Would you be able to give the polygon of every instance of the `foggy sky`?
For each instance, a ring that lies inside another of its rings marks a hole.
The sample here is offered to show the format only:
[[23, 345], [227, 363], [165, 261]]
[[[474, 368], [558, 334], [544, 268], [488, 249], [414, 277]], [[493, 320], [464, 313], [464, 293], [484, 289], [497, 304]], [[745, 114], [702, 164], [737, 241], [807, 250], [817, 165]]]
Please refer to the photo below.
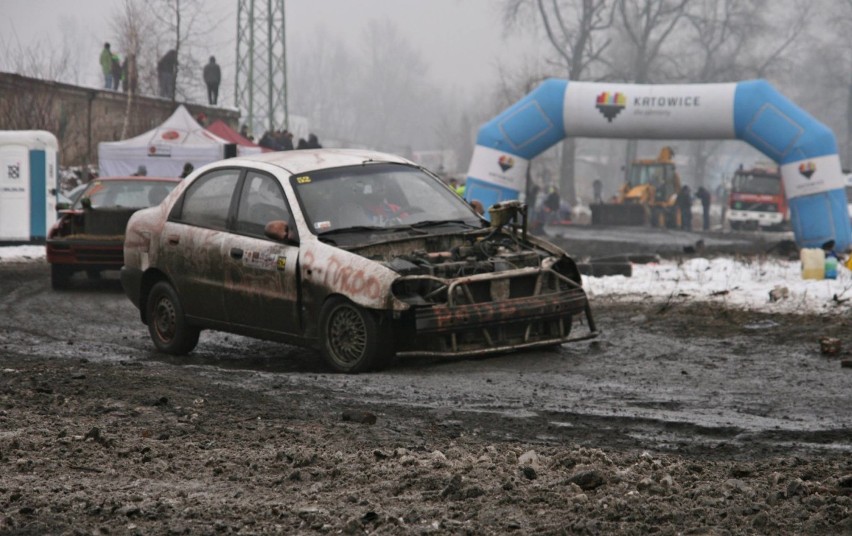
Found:
[[[334, 35], [356, 46], [370, 20], [387, 19], [397, 26], [427, 63], [429, 78], [437, 84], [471, 89], [496, 82], [498, 76], [497, 63], [509, 66], [522, 60], [525, 54], [545, 51], [546, 43], [516, 34], [506, 36], [503, 30], [499, 0], [286, 0], [288, 54], [292, 57], [304, 50], [312, 35]], [[119, 0], [0, 0], [3, 16], [0, 20], [0, 44], [18, 41], [24, 46], [62, 46], [64, 36], [69, 35], [80, 85], [96, 87], [102, 84], [98, 56], [104, 42], [113, 39], [109, 22], [112, 13], [120, 7]], [[218, 36], [210, 44], [210, 53], [216, 55], [223, 67], [223, 87], [233, 87], [233, 67], [236, 33], [237, 0], [206, 0], [205, 4], [224, 21]]]

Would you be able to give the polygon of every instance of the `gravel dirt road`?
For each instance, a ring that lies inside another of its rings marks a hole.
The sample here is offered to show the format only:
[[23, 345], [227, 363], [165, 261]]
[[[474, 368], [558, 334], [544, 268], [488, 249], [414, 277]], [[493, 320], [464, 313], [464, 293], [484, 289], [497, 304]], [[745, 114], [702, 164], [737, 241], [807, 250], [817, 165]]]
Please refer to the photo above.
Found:
[[0, 534], [267, 534], [296, 533], [395, 534], [852, 534], [852, 371], [839, 363], [851, 355], [821, 356], [817, 339], [833, 335], [852, 348], [852, 324], [842, 318], [753, 314], [686, 303], [627, 304], [599, 300], [593, 304], [602, 338], [553, 350], [465, 360], [400, 360], [385, 372], [353, 376], [329, 374], [312, 351], [216, 333], [204, 333], [197, 351], [183, 360], [154, 354], [146, 330], [115, 279], [75, 279], [72, 291], [51, 292], [46, 263], [0, 265]]

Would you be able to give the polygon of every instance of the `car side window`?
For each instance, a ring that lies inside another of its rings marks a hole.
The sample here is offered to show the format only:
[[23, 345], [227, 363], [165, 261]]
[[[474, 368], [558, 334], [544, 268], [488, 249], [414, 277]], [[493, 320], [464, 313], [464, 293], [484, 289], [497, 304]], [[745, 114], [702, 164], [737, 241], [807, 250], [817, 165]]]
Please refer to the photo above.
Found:
[[226, 169], [212, 172], [196, 180], [187, 190], [183, 198], [181, 211], [178, 219], [185, 223], [213, 229], [225, 229], [233, 196], [241, 171], [237, 169]]
[[235, 230], [242, 233], [263, 237], [266, 224], [272, 221], [280, 220], [292, 224], [289, 209], [280, 184], [273, 177], [249, 171], [243, 184], [237, 215]]

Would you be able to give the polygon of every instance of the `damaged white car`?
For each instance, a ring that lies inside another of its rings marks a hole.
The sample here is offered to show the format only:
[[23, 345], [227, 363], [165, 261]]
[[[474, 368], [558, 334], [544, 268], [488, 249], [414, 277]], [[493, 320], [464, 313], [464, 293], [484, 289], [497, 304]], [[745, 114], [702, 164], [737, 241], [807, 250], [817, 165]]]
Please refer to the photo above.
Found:
[[[323, 149], [279, 152], [222, 161], [200, 169], [181, 183], [161, 205], [135, 213], [127, 226], [122, 287], [139, 310], [158, 351], [182, 355], [195, 349], [201, 329], [213, 329], [316, 348], [335, 371], [358, 372], [384, 367], [394, 355], [465, 356], [555, 345], [598, 335], [575, 262], [556, 246], [526, 234], [524, 206], [514, 201], [492, 208], [490, 224], [435, 176], [403, 158], [369, 151]], [[572, 323], [585, 324], [580, 334], [572, 336]]]

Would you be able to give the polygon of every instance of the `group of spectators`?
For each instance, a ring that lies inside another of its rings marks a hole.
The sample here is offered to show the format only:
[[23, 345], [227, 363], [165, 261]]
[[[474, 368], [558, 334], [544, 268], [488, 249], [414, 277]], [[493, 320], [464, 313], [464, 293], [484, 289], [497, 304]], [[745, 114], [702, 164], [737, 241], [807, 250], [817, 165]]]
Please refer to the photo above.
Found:
[[[692, 216], [691, 209], [693, 201], [693, 197], [690, 189], [688, 185], [683, 185], [677, 196], [676, 203], [681, 214], [681, 225], [684, 230], [692, 230]], [[706, 231], [710, 229], [710, 208], [712, 196], [707, 189], [701, 185], [694, 196], [701, 201], [703, 218], [702, 225], [702, 229]]]
[[99, 60], [104, 77], [104, 88], [109, 90], [118, 91], [120, 85], [124, 92], [130, 91], [135, 93], [138, 86], [138, 73], [135, 54], [128, 54], [122, 61], [119, 55], [111, 50], [110, 43], [106, 42], [102, 50]]
[[[138, 88], [138, 68], [135, 54], [128, 54], [122, 61], [118, 54], [113, 51], [108, 41], [102, 49], [99, 60], [104, 78], [104, 88], [117, 91], [121, 85], [122, 91], [136, 93]], [[157, 64], [158, 82], [158, 96], [174, 100], [175, 96], [178, 65], [178, 52], [174, 49], [169, 49], [159, 60]], [[209, 61], [205, 66], [202, 73], [203, 80], [207, 89], [208, 104], [214, 106], [218, 104], [218, 92], [221, 81], [221, 70], [214, 56], [210, 56]]]
[[[259, 146], [276, 151], [283, 151], [297, 149], [318, 149], [322, 148], [317, 136], [311, 132], [307, 140], [301, 137], [295, 145], [293, 141], [294, 134], [286, 130], [270, 130], [266, 131], [257, 143]], [[247, 126], [243, 125], [240, 132], [243, 137], [253, 141], [253, 138], [249, 132]]]

